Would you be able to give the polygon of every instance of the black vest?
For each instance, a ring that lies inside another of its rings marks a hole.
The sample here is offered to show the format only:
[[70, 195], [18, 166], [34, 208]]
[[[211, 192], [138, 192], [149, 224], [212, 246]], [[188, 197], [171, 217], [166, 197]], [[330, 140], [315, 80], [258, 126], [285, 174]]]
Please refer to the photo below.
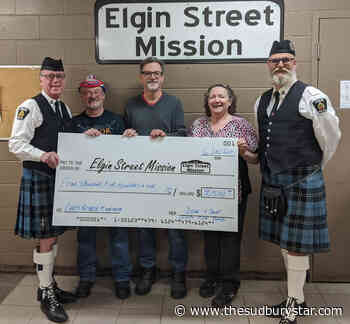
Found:
[[[39, 107], [43, 117], [43, 121], [41, 125], [37, 128], [35, 130], [34, 136], [30, 143], [33, 146], [46, 152], [50, 152], [52, 151], [57, 152], [57, 148], [58, 132], [70, 131], [71, 125], [71, 118], [65, 105], [61, 100], [62, 121], [59, 121], [54, 111], [47, 100], [42, 94], [39, 94], [33, 98], [37, 103]], [[53, 174], [55, 170], [49, 168], [47, 164], [41, 162], [29, 161], [23, 161], [23, 167], [27, 168], [34, 169], [44, 172], [48, 174]]]
[[279, 173], [298, 166], [309, 166], [319, 164], [322, 160], [322, 151], [315, 137], [312, 121], [300, 115], [299, 110], [299, 103], [303, 93], [307, 85], [297, 80], [291, 88], [275, 115], [269, 118], [266, 112], [270, 102], [273, 90], [271, 89], [263, 94], [260, 101], [257, 114], [259, 127], [259, 156], [262, 172], [268, 167], [273, 174]]

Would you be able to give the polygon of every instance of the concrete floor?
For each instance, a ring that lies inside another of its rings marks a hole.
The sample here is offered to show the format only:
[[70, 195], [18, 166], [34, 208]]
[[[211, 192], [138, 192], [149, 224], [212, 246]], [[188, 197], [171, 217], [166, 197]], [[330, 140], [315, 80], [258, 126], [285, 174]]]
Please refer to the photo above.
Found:
[[[198, 294], [198, 290], [201, 280], [191, 279], [188, 282], [189, 289], [187, 297], [181, 300], [175, 300], [170, 297], [169, 283], [167, 279], [161, 279], [153, 287], [149, 296], [139, 296], [133, 295], [125, 301], [121, 301], [114, 296], [114, 286], [112, 281], [104, 277], [98, 279], [89, 297], [78, 301], [79, 302], [65, 306], [70, 318], [68, 323], [81, 324], [164, 324], [177, 323], [181, 324], [188, 323], [214, 324], [225, 320], [234, 320], [234, 324], [277, 324], [279, 320], [267, 318], [263, 316], [233, 315], [234, 309], [228, 310], [220, 315], [215, 314], [195, 316], [191, 314], [190, 306], [210, 306], [210, 299], [201, 298]], [[37, 284], [36, 275], [31, 275], [0, 273], [0, 324], [45, 324], [50, 323], [40, 311], [39, 304], [35, 299]], [[310, 283], [305, 285], [305, 295], [308, 306], [320, 307], [325, 306], [335, 306], [343, 308], [343, 314], [339, 316], [309, 316], [298, 319], [298, 324], [320, 324], [327, 323], [346, 324], [350, 323], [350, 284], [316, 283]], [[259, 307], [279, 303], [286, 294], [286, 287], [284, 282], [278, 281], [261, 281], [247, 280], [242, 282], [241, 288], [232, 306], [241, 307]], [[77, 284], [79, 278], [72, 276], [59, 276], [55, 278], [61, 288], [73, 291]], [[182, 304], [186, 309], [186, 314], [178, 318], [174, 313], [175, 306]], [[258, 312], [258, 308], [252, 311]]]

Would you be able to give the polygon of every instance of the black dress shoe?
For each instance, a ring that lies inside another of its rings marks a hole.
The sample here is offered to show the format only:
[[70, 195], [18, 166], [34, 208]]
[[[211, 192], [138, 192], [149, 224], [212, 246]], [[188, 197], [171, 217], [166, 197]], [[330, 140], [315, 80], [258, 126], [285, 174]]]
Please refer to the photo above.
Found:
[[68, 316], [64, 309], [62, 305], [58, 300], [52, 285], [51, 287], [43, 288], [38, 288], [41, 290], [40, 294], [41, 298], [40, 300], [41, 304], [41, 308], [42, 312], [46, 315], [49, 320], [58, 323], [60, 323], [64, 322], [68, 320]]
[[206, 298], [214, 296], [219, 286], [217, 281], [212, 279], [206, 279], [201, 285], [199, 291], [199, 295], [204, 298]]
[[298, 308], [296, 298], [292, 297], [288, 297], [285, 303], [285, 308], [284, 312], [281, 312], [281, 318], [279, 324], [297, 324], [297, 315], [295, 312], [297, 306]]
[[156, 270], [155, 266], [150, 268], [142, 268], [140, 277], [136, 285], [135, 289], [135, 293], [138, 295], [144, 295], [148, 294], [151, 290], [152, 285], [155, 281], [156, 275]]
[[296, 319], [292, 320], [291, 320], [287, 318], [282, 318], [279, 323], [280, 324], [297, 324], [297, 320]]
[[77, 296], [75, 297], [84, 298], [89, 296], [91, 292], [91, 288], [93, 287], [94, 283], [95, 282], [87, 281], [80, 281], [75, 294]]
[[213, 307], [220, 308], [231, 305], [232, 302], [237, 293], [237, 291], [226, 291], [223, 289], [221, 289], [218, 293], [213, 299], [211, 304], [212, 304]]
[[119, 282], [116, 282], [115, 285], [115, 295], [120, 299], [127, 299], [130, 295], [131, 294], [130, 285], [129, 281], [123, 281]]
[[[56, 282], [54, 281], [52, 285], [52, 289], [53, 289], [59, 303], [64, 304], [76, 302], [77, 298], [73, 293], [67, 292], [63, 290], [58, 287]], [[40, 301], [41, 301], [42, 297], [42, 294], [43, 290], [39, 288], [38, 287], [37, 294], [37, 300]]]
[[[286, 299], [279, 304], [270, 306], [268, 306], [271, 310], [271, 314], [266, 314], [267, 317], [274, 318], [281, 318], [282, 316], [283, 310], [285, 310], [286, 306], [287, 299]], [[297, 303], [296, 301], [295, 307], [297, 312], [298, 312], [298, 316], [306, 316], [308, 309], [308, 308], [305, 301], [301, 303]]]
[[57, 298], [60, 303], [63, 304], [71, 303], [76, 302], [77, 298], [73, 293], [69, 292], [63, 290], [58, 287], [56, 282], [55, 281], [53, 288]]
[[185, 272], [177, 272], [173, 274], [173, 276], [171, 284], [171, 297], [175, 299], [179, 299], [183, 298], [187, 295], [186, 278]]

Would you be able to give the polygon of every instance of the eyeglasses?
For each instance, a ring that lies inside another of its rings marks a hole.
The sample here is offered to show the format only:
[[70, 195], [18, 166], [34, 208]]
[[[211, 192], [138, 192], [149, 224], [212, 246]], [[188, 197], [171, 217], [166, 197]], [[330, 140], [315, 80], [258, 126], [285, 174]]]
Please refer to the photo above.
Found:
[[283, 64], [288, 64], [294, 60], [295, 60], [295, 58], [285, 57], [280, 57], [282, 58], [269, 59], [267, 62], [271, 64], [277, 65], [278, 64], [282, 61]]
[[141, 75], [142, 73], [145, 77], [149, 77], [153, 75], [156, 77], [159, 77], [164, 73], [160, 71], [141, 71]]
[[56, 78], [59, 80], [61, 80], [65, 79], [65, 73], [51, 73], [49, 74], [39, 74], [43, 77], [44, 77], [49, 80], [52, 81]]

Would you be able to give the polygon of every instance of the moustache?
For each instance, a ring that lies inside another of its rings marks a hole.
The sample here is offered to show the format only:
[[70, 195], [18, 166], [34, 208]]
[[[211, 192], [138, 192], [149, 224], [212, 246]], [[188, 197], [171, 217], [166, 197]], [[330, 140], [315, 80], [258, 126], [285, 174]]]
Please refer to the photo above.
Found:
[[283, 72], [290, 73], [290, 71], [288, 69], [284, 68], [277, 68], [272, 71], [273, 75], [274, 73]]
[[88, 105], [97, 105], [101, 102], [99, 100], [95, 99], [91, 99], [89, 100], [88, 101]]

